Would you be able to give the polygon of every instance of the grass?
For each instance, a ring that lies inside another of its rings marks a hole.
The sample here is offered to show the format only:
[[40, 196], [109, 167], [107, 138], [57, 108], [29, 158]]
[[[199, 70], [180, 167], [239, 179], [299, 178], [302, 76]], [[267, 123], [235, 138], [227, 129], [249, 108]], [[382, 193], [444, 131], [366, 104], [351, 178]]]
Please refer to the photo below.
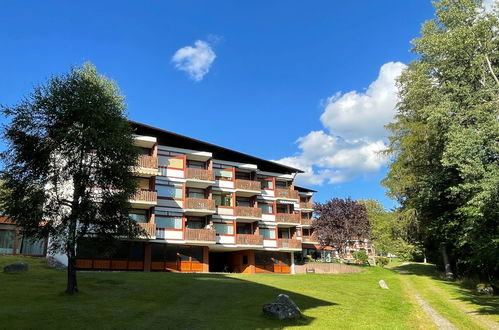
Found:
[[[12, 329], [175, 329], [237, 329], [282, 328], [349, 329], [354, 328], [389, 329], [426, 328], [417, 322], [419, 313], [401, 288], [400, 276], [388, 270], [377, 268], [365, 268], [363, 273], [335, 275], [313, 274], [291, 276], [272, 274], [251, 275], [191, 274], [117, 272], [82, 272], [78, 274], [80, 293], [74, 296], [68, 296], [62, 293], [65, 287], [65, 272], [47, 268], [45, 260], [28, 258], [0, 256], [0, 268], [9, 263], [20, 260], [29, 262], [31, 268], [27, 273], [15, 274], [0, 274], [0, 327]], [[291, 321], [279, 321], [264, 316], [261, 310], [264, 303], [271, 302], [280, 293], [288, 294], [301, 308], [305, 318]], [[392, 290], [381, 290], [378, 286], [379, 279], [384, 279]]]
[[477, 295], [472, 288], [467, 288], [458, 281], [444, 281], [436, 270], [434, 265], [428, 264], [420, 264], [413, 263], [406, 265], [401, 265], [393, 269], [402, 275], [407, 284], [407, 289], [417, 292], [440, 314], [446, 318], [458, 328], [463, 329], [487, 329], [493, 327], [499, 328], [499, 300], [498, 296], [485, 296]]

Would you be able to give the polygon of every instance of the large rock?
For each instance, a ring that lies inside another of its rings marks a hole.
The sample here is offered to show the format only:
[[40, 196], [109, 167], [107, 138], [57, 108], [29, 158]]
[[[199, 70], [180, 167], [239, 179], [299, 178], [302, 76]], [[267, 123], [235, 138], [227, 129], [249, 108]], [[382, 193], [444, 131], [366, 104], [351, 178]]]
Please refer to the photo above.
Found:
[[3, 272], [6, 273], [15, 273], [28, 271], [28, 264], [24, 262], [15, 262], [15, 263], [5, 266]]
[[385, 289], [389, 289], [389, 288], [385, 282], [384, 280], [380, 280], [379, 283], [380, 288]]
[[494, 288], [492, 285], [488, 284], [480, 283], [481, 284], [477, 284], [476, 289], [477, 289], [477, 293], [483, 295], [493, 295], [494, 293]]
[[292, 319], [301, 317], [301, 312], [299, 308], [289, 296], [284, 294], [279, 294], [273, 303], [263, 305], [263, 311], [264, 313], [280, 320], [287, 319], [291, 318]]

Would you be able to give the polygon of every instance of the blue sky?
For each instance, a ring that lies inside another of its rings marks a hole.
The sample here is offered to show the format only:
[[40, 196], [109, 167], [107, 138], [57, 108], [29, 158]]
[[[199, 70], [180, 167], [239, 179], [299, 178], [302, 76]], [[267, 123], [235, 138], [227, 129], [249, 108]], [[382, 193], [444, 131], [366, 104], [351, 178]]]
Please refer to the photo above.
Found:
[[36, 84], [44, 82], [50, 75], [65, 72], [72, 66], [88, 61], [94, 62], [100, 72], [116, 80], [127, 100], [129, 118], [267, 159], [277, 160], [307, 169], [308, 173], [299, 179], [301, 183], [319, 191], [316, 199], [322, 201], [332, 197], [374, 198], [382, 201], [387, 208], [394, 205], [379, 183], [386, 173], [386, 159], [376, 158], [376, 151], [382, 147], [387, 135], [381, 125], [392, 117], [394, 99], [393, 80], [402, 68], [415, 57], [410, 52], [410, 40], [418, 36], [421, 23], [434, 17], [430, 1], [365, 0], [360, 1], [183, 1], [3, 1], [0, 13], [0, 104], [16, 104]]

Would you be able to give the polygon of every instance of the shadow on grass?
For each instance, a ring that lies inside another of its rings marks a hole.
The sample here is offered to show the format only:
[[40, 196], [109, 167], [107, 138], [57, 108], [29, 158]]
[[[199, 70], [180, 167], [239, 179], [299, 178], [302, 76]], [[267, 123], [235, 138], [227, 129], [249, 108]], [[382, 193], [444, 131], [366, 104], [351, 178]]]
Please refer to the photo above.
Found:
[[456, 287], [456, 291], [460, 296], [454, 299], [470, 303], [479, 306], [481, 306], [475, 311], [479, 314], [483, 314], [487, 315], [492, 314], [499, 314], [499, 295], [490, 296], [480, 295], [474, 292], [474, 288], [465, 287], [461, 282], [446, 280], [442, 273], [438, 272], [435, 265], [431, 264], [420, 264], [412, 263], [410, 264], [402, 265], [392, 268], [392, 270], [402, 275], [413, 275], [430, 277], [432, 279], [439, 282]]
[[[316, 317], [305, 316], [301, 319], [280, 321], [266, 316], [262, 310], [263, 304], [273, 302], [278, 294], [288, 294], [305, 314], [308, 310], [325, 306], [335, 306], [334, 302], [315, 298], [308, 292], [304, 294], [303, 285], [297, 285], [300, 280], [297, 276], [272, 274], [264, 275], [242, 275], [179, 273], [107, 272], [78, 272], [78, 278], [80, 293], [74, 296], [68, 296], [61, 293], [65, 286], [66, 272], [48, 268], [45, 261], [25, 258], [0, 257], [0, 267], [14, 261], [27, 261], [30, 265], [29, 272], [13, 275], [0, 273], [1, 292], [0, 299], [0, 319], [7, 321], [0, 328], [26, 328], [49, 329], [65, 327], [69, 324], [78, 324], [84, 328], [107, 329], [258, 329], [266, 328], [281, 329], [290, 326], [310, 326]], [[29, 311], [22, 318], [18, 318], [19, 310]], [[63, 313], [46, 313], [53, 310], [64, 311]]]

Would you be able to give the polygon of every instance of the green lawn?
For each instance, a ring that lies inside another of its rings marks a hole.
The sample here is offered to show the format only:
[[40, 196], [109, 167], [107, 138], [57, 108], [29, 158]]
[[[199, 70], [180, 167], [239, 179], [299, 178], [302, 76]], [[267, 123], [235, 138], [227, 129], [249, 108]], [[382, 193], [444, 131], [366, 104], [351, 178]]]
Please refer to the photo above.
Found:
[[[78, 274], [80, 294], [71, 297], [62, 293], [65, 287], [65, 272], [48, 268], [44, 259], [1, 256], [0, 269], [6, 264], [19, 260], [30, 262], [30, 272], [19, 274], [0, 274], [0, 328], [17, 329], [232, 329], [288, 328], [341, 329], [363, 328], [376, 329], [433, 329], [433, 325], [414, 302], [406, 285], [405, 277], [391, 270], [367, 266], [361, 273], [336, 275], [313, 274], [301, 275], [281, 275], [273, 274], [251, 275], [189, 274], [122, 272], [82, 272]], [[289, 294], [305, 314], [303, 319], [284, 322], [265, 317], [261, 310], [263, 304], [271, 301], [280, 293]], [[379, 279], [385, 279], [391, 290], [383, 290], [378, 287]]]
[[[301, 328], [312, 327], [317, 329], [336, 328], [379, 328], [402, 329], [414, 327], [415, 309], [402, 293], [398, 276], [390, 271], [377, 268], [366, 268], [364, 272], [356, 274], [332, 275], [309, 274], [305, 275], [242, 275], [149, 273], [117, 272], [82, 272], [78, 274], [80, 294], [69, 297], [62, 293], [65, 286], [65, 272], [51, 269], [46, 266], [45, 260], [0, 256], [0, 267], [20, 259], [30, 262], [30, 271], [23, 274], [0, 274], [0, 328], [19, 329], [60, 329], [64, 328], [79, 329], [156, 329], [215, 329]], [[273, 300], [280, 293], [287, 293], [301, 308], [305, 316], [302, 320], [282, 322], [265, 317], [261, 311], [262, 305]], [[385, 279], [391, 288], [388, 292], [377, 287], [379, 279]]]

